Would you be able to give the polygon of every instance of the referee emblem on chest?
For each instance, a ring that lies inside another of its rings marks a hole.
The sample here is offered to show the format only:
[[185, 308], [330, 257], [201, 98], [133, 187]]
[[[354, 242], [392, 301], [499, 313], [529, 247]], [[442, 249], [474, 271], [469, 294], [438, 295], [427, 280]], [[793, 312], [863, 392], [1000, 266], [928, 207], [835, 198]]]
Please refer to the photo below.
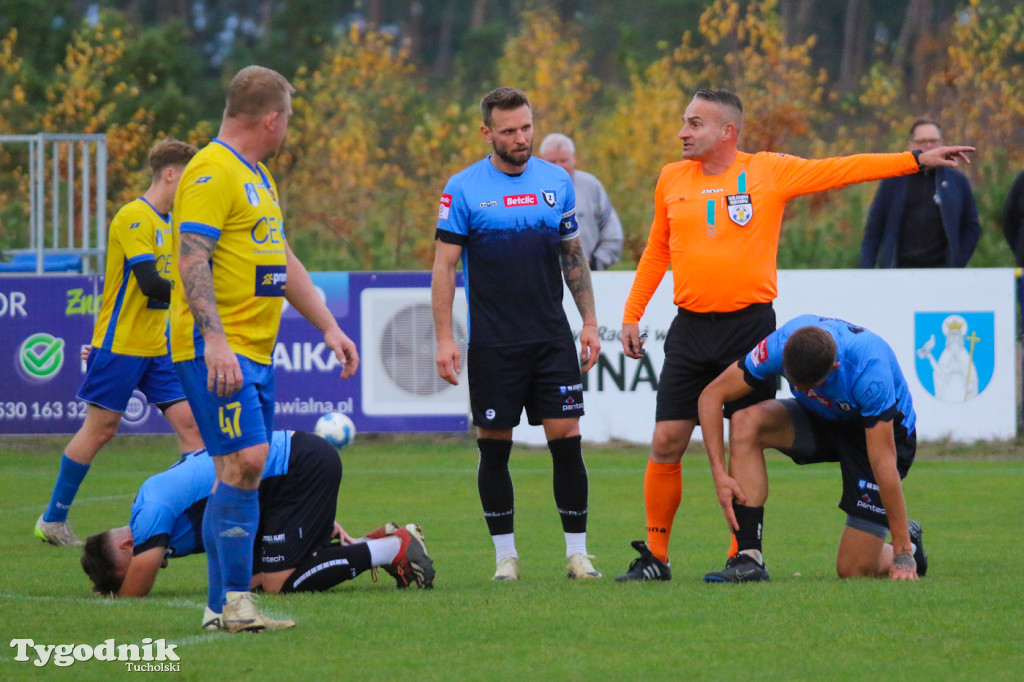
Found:
[[751, 199], [749, 194], [738, 194], [725, 197], [727, 204], [728, 215], [733, 222], [742, 227], [746, 225], [751, 220], [753, 213]]

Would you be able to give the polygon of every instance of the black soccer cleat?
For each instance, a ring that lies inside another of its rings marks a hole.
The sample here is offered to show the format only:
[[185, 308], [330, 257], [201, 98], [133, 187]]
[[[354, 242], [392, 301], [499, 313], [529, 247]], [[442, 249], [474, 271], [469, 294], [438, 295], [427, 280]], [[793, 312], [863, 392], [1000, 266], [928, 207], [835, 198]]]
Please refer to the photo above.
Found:
[[712, 583], [766, 582], [770, 580], [768, 570], [764, 564], [745, 554], [739, 554], [733, 557], [728, 558], [724, 569], [720, 571], [709, 572], [703, 578], [705, 582]]
[[652, 554], [645, 541], [639, 540], [631, 542], [631, 546], [640, 553], [640, 557], [632, 561], [626, 573], [615, 578], [615, 582], [640, 581], [671, 581], [671, 570], [669, 565], [661, 561]]
[[928, 565], [927, 555], [923, 547], [922, 540], [923, 531], [919, 523], [913, 520], [908, 520], [908, 529], [911, 541], [915, 544], [916, 548], [914, 554], [914, 558], [917, 565], [917, 573], [919, 577], [926, 576]]

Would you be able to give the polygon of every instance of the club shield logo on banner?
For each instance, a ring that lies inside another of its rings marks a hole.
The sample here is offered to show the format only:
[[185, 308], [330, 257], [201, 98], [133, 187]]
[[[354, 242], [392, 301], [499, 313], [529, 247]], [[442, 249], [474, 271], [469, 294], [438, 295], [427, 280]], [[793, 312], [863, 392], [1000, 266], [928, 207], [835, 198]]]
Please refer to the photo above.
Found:
[[967, 402], [977, 397], [985, 390], [993, 376], [995, 360], [995, 328], [993, 312], [917, 312], [915, 316], [915, 369], [922, 386], [932, 395], [945, 402]]

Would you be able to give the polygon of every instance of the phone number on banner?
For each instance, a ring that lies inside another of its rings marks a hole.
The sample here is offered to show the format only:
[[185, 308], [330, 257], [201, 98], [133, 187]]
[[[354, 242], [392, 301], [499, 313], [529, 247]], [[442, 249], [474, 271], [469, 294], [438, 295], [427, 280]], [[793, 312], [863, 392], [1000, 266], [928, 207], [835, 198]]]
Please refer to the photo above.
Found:
[[83, 401], [71, 401], [64, 403], [59, 401], [45, 402], [33, 402], [29, 403], [8, 401], [9, 402], [0, 402], [0, 420], [23, 420], [29, 418], [34, 420], [43, 419], [84, 419], [87, 411], [87, 403]]

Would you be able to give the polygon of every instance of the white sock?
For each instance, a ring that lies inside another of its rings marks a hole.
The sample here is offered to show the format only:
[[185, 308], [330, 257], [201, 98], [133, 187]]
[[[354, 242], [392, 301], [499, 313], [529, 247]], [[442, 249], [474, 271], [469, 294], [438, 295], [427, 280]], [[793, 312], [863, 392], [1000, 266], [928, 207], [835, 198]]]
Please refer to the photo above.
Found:
[[496, 563], [506, 558], [519, 558], [515, 548], [514, 537], [514, 533], [492, 535], [491, 537], [495, 547], [496, 557]]
[[365, 541], [368, 547], [370, 552], [372, 566], [382, 566], [391, 564], [397, 556], [401, 548], [402, 539], [397, 536], [388, 536], [381, 539], [372, 539]]
[[578, 533], [574, 533], [564, 532], [566, 544], [566, 558], [570, 557], [575, 554], [587, 554], [586, 543], [586, 532]]
[[739, 554], [743, 554], [750, 557], [755, 559], [758, 563], [762, 565], [764, 564], [762, 554], [760, 550], [749, 549], [740, 551]]

